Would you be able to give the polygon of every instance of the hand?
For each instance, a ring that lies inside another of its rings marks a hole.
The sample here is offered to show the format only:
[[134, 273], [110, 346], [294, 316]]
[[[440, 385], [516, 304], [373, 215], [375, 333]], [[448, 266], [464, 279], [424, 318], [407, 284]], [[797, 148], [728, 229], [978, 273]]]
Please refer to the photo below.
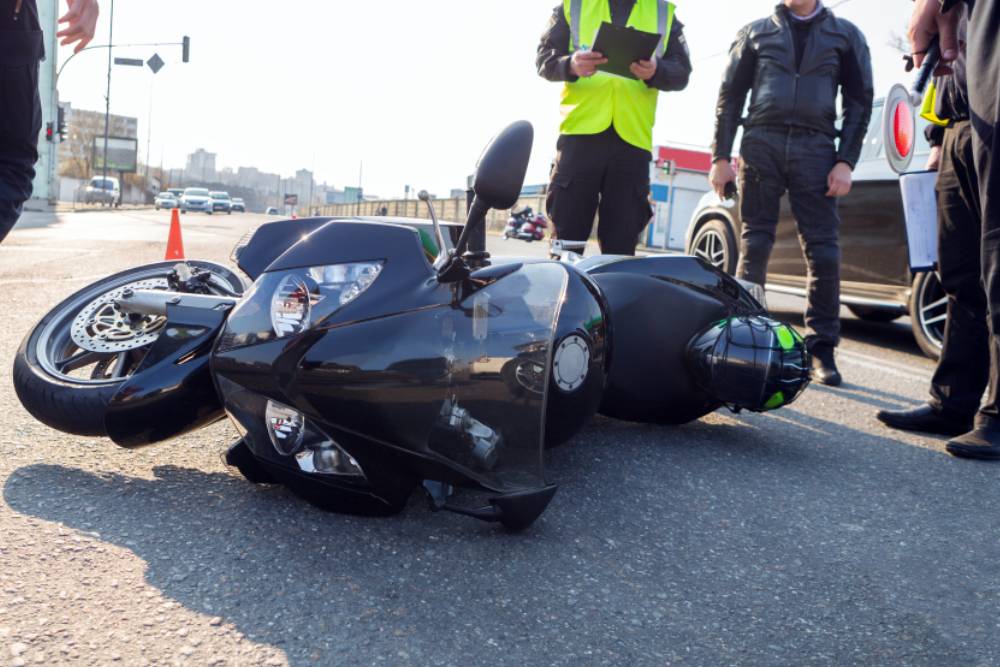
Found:
[[845, 196], [850, 193], [852, 182], [852, 169], [846, 162], [838, 162], [833, 168], [829, 174], [827, 179], [828, 185], [827, 197], [840, 197]]
[[575, 76], [586, 78], [594, 75], [597, 71], [597, 67], [609, 62], [600, 52], [580, 50], [573, 53], [570, 63], [570, 70]]
[[657, 70], [657, 60], [655, 55], [649, 60], [642, 60], [631, 64], [629, 69], [631, 73], [643, 81], [648, 81], [654, 76]]
[[938, 171], [939, 169], [941, 154], [942, 151], [941, 146], [933, 146], [930, 153], [927, 161], [925, 165], [925, 170], [930, 171]]
[[725, 191], [727, 184], [735, 182], [736, 178], [736, 173], [729, 160], [723, 159], [718, 159], [713, 164], [709, 175], [709, 179], [711, 186], [721, 200], [726, 198]]
[[99, 11], [99, 6], [97, 0], [67, 0], [68, 10], [66, 14], [57, 21], [61, 23], [69, 23], [66, 27], [57, 33], [55, 37], [63, 39], [60, 44], [65, 46], [77, 41], [74, 53], [78, 53], [86, 47], [94, 37]]
[[942, 14], [939, 0], [916, 0], [908, 30], [908, 35], [914, 59], [914, 65], [918, 68], [922, 65], [926, 51], [933, 37], [938, 34], [942, 63], [935, 71], [936, 76], [951, 74], [951, 68], [946, 64], [957, 59], [959, 46], [958, 27], [962, 14], [958, 4], [946, 13]]

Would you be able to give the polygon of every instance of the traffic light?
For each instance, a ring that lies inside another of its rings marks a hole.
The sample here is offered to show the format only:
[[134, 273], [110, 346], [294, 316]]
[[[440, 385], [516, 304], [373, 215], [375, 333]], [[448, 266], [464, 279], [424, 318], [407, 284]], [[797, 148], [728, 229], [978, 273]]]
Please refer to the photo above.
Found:
[[46, 139], [49, 143], [54, 141], [54, 124], [51, 122], [46, 123], [46, 124], [45, 134], [46, 132]]
[[57, 132], [60, 142], [65, 141], [67, 133], [67, 130], [65, 116], [65, 109], [59, 105], [57, 115]]
[[190, 61], [190, 36], [184, 36], [182, 40], [182, 62], [187, 63]]

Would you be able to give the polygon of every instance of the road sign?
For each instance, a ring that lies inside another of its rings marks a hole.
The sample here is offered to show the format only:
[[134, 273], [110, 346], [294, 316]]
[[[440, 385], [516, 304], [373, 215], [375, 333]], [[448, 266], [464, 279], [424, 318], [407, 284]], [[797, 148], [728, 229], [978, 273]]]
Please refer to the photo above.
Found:
[[119, 57], [115, 57], [113, 62], [117, 65], [120, 65], [142, 67], [144, 63], [142, 59], [130, 58]]
[[146, 63], [155, 75], [163, 67], [165, 63], [158, 54], [154, 53], [153, 55]]
[[284, 199], [284, 204], [287, 206], [298, 206], [298, 194], [285, 194]]

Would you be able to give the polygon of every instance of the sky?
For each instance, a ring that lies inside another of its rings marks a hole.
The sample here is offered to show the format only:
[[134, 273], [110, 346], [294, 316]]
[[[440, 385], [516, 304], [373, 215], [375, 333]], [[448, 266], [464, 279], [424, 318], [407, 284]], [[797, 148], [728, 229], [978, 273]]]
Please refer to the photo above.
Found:
[[[287, 0], [278, 2], [223, 0], [117, 0], [114, 4], [114, 43], [179, 42], [184, 34], [192, 37], [191, 63], [182, 64], [180, 46], [115, 48], [114, 56], [147, 58], [157, 51], [167, 65], [155, 76], [148, 68], [114, 67], [111, 88], [111, 112], [139, 118], [140, 161], [144, 159], [148, 135], [152, 164], [183, 168], [187, 154], [199, 147], [218, 154], [217, 167], [253, 166], [288, 177], [301, 168], [314, 170], [317, 180], [339, 188], [358, 185], [360, 164], [365, 193], [401, 197], [406, 185], [444, 196], [453, 188], [462, 188], [486, 142], [509, 122], [525, 118], [535, 126], [535, 143], [526, 183], [545, 183], [558, 135], [560, 85], [543, 81], [534, 68], [535, 49], [557, 0]], [[716, 96], [728, 48], [739, 27], [774, 10], [774, 0], [676, 0], [678, 20], [682, 21], [695, 66], [690, 85], [684, 92], [661, 94], [653, 142], [710, 145]], [[872, 53], [877, 96], [910, 77], [902, 72], [901, 55], [888, 44], [892, 33], [903, 34], [912, 0], [829, 0], [838, 15], [853, 21], [867, 36]], [[67, 65], [60, 79], [60, 98], [78, 108], [103, 110], [108, 53], [100, 49], [83, 52]], [[101, 16], [94, 44], [107, 44], [111, 0], [101, 0]], [[62, 47], [59, 64], [71, 54]]]

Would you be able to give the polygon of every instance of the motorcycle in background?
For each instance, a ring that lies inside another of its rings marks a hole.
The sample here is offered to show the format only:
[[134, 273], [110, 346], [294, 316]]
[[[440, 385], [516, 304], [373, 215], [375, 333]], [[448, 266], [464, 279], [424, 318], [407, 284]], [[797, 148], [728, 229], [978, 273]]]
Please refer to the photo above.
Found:
[[546, 219], [541, 213], [535, 213], [531, 207], [526, 206], [512, 211], [503, 234], [504, 239], [514, 238], [528, 242], [544, 240], [548, 224]]

